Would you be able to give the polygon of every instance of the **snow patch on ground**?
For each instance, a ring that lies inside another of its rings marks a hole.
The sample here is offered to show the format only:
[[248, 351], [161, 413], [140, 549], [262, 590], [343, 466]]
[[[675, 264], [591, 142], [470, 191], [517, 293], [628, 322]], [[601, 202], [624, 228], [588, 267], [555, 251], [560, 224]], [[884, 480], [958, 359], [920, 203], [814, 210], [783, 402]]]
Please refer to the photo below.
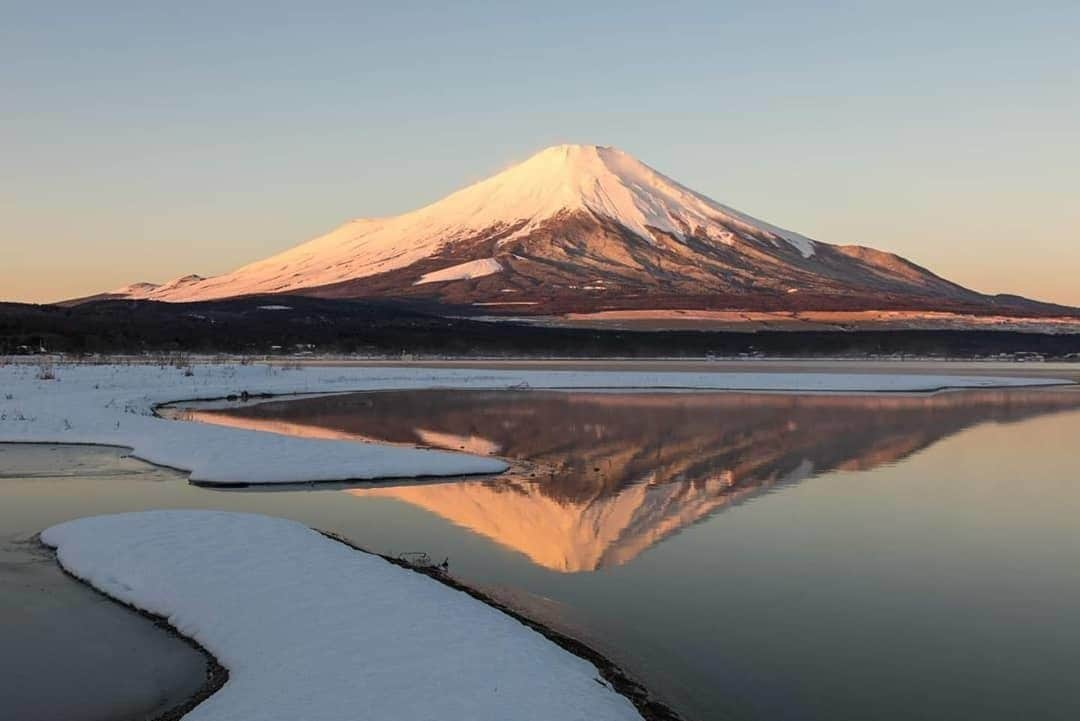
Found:
[[301, 438], [274, 433], [163, 419], [153, 415], [154, 406], [168, 401], [217, 398], [246, 392], [252, 395], [433, 388], [496, 389], [515, 387], [547, 388], [672, 389], [849, 392], [904, 391], [1062, 384], [1070, 381], [1039, 378], [888, 374], [512, 370], [399, 367], [334, 367], [302, 366], [295, 370], [268, 365], [196, 364], [191, 366], [58, 364], [45, 373], [35, 364], [0, 365], [0, 442], [89, 443], [130, 447], [138, 458], [191, 472], [191, 480], [207, 483], [277, 483], [492, 473], [506, 470], [507, 464], [495, 458], [328, 438]]
[[329, 539], [296, 522], [249, 514], [208, 511], [151, 511], [79, 519], [46, 529], [41, 540], [57, 549], [58, 560], [65, 569], [111, 597], [167, 619], [182, 634], [197, 641], [231, 672], [226, 685], [184, 717], [189, 721], [236, 719], [331, 721], [358, 718], [393, 721], [468, 719], [476, 721], [628, 720], [641, 718], [630, 702], [603, 682], [593, 664], [574, 656], [512, 618], [459, 591]]
[[499, 262], [493, 258], [484, 258], [463, 263], [425, 274], [413, 285], [418, 285], [436, 282], [445, 282], [459, 280], [466, 280], [488, 276], [502, 271], [503, 269]]

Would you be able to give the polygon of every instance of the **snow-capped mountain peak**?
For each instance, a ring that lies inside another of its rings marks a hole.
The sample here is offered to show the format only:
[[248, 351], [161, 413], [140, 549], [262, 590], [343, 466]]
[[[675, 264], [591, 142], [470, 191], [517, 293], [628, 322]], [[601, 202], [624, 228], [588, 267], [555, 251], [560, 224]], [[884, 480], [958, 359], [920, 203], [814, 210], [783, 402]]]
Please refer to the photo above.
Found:
[[775, 227], [716, 202], [685, 187], [615, 147], [588, 145], [558, 145], [543, 150], [517, 166], [447, 198], [445, 202], [457, 199], [474, 208], [475, 227], [486, 227], [499, 218], [527, 218], [534, 222], [548, 219], [565, 210], [586, 210], [618, 223], [643, 238], [650, 239], [654, 228], [683, 239], [687, 230], [696, 229], [718, 238], [730, 238], [732, 227], [744, 226], [771, 232], [793, 245], [805, 258], [814, 254], [814, 242], [798, 234]]
[[950, 282], [899, 256], [862, 246], [840, 246], [814, 240], [770, 224], [715, 201], [679, 183], [617, 148], [592, 145], [556, 145], [423, 208], [395, 217], [353, 219], [325, 235], [217, 277], [184, 276], [156, 287], [141, 284], [105, 296], [177, 301], [209, 300], [249, 295], [287, 293], [340, 298], [387, 297], [483, 307], [486, 312], [544, 315], [644, 309], [738, 309], [779, 311], [858, 309], [985, 310], [997, 312], [999, 302]]
[[[741, 231], [764, 233], [794, 247], [805, 259], [814, 255], [815, 243], [803, 236], [767, 224], [693, 192], [617, 148], [591, 145], [558, 145], [542, 150], [525, 161], [418, 210], [395, 217], [354, 219], [333, 231], [291, 249], [226, 274], [208, 279], [183, 278], [140, 293], [140, 297], [177, 301], [207, 299], [257, 293], [287, 292], [329, 285], [397, 270], [431, 257], [478, 234], [502, 232], [497, 247], [502, 248], [557, 217], [584, 212], [619, 226], [650, 243], [657, 231], [683, 241], [690, 232], [730, 245]], [[431, 271], [425, 268], [410, 284]]]

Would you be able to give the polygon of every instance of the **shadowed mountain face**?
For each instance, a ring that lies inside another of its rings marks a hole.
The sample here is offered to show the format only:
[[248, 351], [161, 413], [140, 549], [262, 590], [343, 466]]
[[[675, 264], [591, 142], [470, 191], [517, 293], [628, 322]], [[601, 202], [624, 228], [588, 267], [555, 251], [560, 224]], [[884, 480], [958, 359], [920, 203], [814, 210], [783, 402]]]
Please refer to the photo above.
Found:
[[351, 495], [391, 497], [416, 505], [523, 553], [538, 564], [557, 571], [576, 572], [625, 563], [664, 538], [717, 511], [783, 485], [835, 470], [866, 470], [900, 460], [966, 428], [986, 422], [1009, 422], [1080, 407], [1080, 393], [1069, 391], [977, 391], [919, 395], [805, 395], [724, 393], [629, 393], [429, 390], [367, 393], [271, 402], [223, 410], [194, 410], [184, 413], [187, 419], [307, 436], [383, 441], [497, 455], [520, 462], [504, 476], [425, 485], [349, 489]]
[[[734, 233], [732, 244], [718, 243], [690, 228], [682, 238], [653, 229], [647, 240], [610, 220], [585, 211], [567, 212], [537, 224], [524, 236], [507, 239], [501, 226], [483, 230], [475, 238], [449, 245], [436, 254], [403, 268], [305, 290], [312, 295], [343, 298], [382, 297], [429, 299], [458, 306], [481, 305], [488, 313], [511, 312], [518, 315], [640, 308], [736, 308], [798, 310], [887, 308], [976, 312], [1021, 310], [953, 284], [898, 256], [867, 248], [818, 244], [813, 256], [805, 257], [789, 245], [765, 234]], [[417, 284], [416, 279], [490, 259], [500, 271]]]

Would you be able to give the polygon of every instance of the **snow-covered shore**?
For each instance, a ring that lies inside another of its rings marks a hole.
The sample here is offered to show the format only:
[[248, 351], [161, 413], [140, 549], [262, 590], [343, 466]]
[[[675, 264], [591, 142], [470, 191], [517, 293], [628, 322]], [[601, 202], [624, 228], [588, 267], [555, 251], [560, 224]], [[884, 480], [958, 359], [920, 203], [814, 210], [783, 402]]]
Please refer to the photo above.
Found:
[[226, 685], [184, 717], [191, 720], [241, 719], [326, 721], [355, 718], [413, 721], [434, 719], [618, 721], [641, 718], [632, 704], [609, 686], [592, 664], [568, 652], [516, 620], [459, 591], [329, 539], [297, 522], [249, 514], [209, 511], [147, 511], [74, 520], [45, 530], [41, 540], [55, 548], [63, 568], [111, 597], [161, 617], [213, 654], [231, 673]]
[[945, 388], [979, 388], [1060, 384], [1069, 381], [1038, 378], [942, 375], [736, 372], [698, 373], [676, 372], [511, 370], [403, 367], [282, 367], [228, 363], [194, 365], [182, 368], [153, 364], [110, 365], [56, 364], [48, 374], [32, 364], [0, 365], [0, 442], [89, 443], [130, 447], [138, 458], [190, 472], [192, 481], [207, 483], [276, 483], [492, 473], [504, 470], [507, 464], [498, 459], [459, 453], [338, 440], [316, 439], [168, 420], [154, 416], [153, 407], [168, 401], [215, 398], [242, 394], [277, 394], [432, 388], [493, 389], [526, 386], [533, 388], [656, 388], [714, 390], [873, 392], [929, 391]]

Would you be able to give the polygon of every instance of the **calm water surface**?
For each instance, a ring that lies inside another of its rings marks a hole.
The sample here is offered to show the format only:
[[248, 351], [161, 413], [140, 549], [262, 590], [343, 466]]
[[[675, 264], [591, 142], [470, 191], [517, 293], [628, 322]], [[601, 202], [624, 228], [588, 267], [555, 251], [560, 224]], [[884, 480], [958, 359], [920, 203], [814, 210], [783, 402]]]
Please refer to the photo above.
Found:
[[[178, 474], [145, 466], [108, 449], [0, 446], [0, 537], [14, 541], [60, 520], [97, 513], [163, 507], [198, 507], [256, 511], [294, 518], [385, 553], [426, 552], [438, 560], [448, 556], [452, 574], [495, 593], [609, 653], [690, 719], [1080, 718], [1080, 687], [1072, 681], [1080, 651], [1080, 392], [1015, 390], [913, 395], [843, 395], [417, 391], [354, 394], [188, 411], [197, 420], [315, 436], [379, 440], [495, 454], [514, 460], [514, 470], [502, 476], [425, 483], [221, 491], [193, 487]], [[57, 476], [49, 471], [90, 460], [106, 472]]]
[[133, 721], [155, 717], [185, 702], [200, 690], [207, 673], [206, 659], [198, 650], [143, 618], [63, 574], [53, 556], [35, 540], [36, 534], [55, 519], [90, 514], [78, 511], [96, 487], [116, 489], [165, 480], [176, 482], [175, 474], [163, 472], [136, 461], [121, 459], [115, 450], [67, 446], [21, 446], [0, 444], [0, 719], [16, 721]]

